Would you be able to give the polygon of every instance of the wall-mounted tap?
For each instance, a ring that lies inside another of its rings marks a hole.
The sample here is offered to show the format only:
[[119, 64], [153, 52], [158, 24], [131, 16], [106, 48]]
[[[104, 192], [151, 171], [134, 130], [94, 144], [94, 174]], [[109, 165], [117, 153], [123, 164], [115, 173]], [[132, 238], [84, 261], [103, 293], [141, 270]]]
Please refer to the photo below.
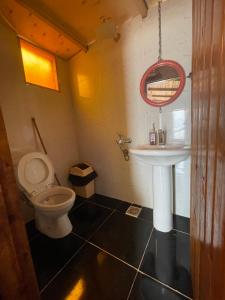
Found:
[[129, 161], [129, 153], [128, 149], [121, 149], [124, 156], [125, 161]]
[[132, 142], [131, 138], [128, 138], [121, 134], [118, 134], [118, 137], [120, 137], [116, 140], [117, 144], [122, 145], [127, 144]]
[[129, 152], [127, 148], [126, 149], [126, 144], [128, 144], [132, 142], [131, 138], [128, 138], [121, 134], [118, 134], [118, 139], [116, 141], [120, 148], [124, 156], [124, 158], [127, 162], [129, 159]]

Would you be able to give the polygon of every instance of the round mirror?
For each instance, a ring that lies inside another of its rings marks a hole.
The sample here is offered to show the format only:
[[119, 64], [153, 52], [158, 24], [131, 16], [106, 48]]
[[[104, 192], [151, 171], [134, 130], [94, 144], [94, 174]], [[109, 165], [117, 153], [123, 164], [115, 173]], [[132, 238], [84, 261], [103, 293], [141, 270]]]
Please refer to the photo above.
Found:
[[140, 90], [142, 97], [144, 101], [151, 105], [159, 107], [164, 106], [174, 101], [181, 93], [184, 87], [185, 83], [185, 73], [181, 65], [174, 61], [168, 60], [161, 60], [155, 64], [150, 67], [145, 73], [142, 78], [140, 86]]

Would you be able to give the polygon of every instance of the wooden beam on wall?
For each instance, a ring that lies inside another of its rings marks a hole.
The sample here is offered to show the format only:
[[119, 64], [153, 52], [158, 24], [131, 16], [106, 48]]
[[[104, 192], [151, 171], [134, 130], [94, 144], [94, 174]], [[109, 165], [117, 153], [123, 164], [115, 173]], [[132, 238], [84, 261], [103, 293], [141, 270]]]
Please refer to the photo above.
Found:
[[26, 0], [16, 0], [16, 2], [26, 8], [35, 15], [44, 21], [50, 26], [69, 39], [73, 42], [84, 51], [87, 52], [88, 48], [87, 44], [81, 38], [78, 33], [77, 33], [70, 27], [57, 17], [44, 7], [42, 7], [34, 1]]

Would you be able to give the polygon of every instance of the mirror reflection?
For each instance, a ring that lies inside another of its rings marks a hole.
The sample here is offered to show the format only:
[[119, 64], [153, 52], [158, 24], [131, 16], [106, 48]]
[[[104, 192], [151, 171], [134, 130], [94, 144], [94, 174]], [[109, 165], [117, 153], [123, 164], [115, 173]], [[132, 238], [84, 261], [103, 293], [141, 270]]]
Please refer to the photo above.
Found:
[[170, 100], [171, 97], [175, 95], [180, 85], [180, 78], [176, 69], [172, 67], [168, 66], [162, 66], [157, 68], [152, 72], [150, 73], [145, 82], [145, 93], [148, 99], [156, 102], [159, 103]]
[[142, 78], [140, 86], [140, 90], [142, 97], [144, 101], [153, 106], [161, 107], [167, 105], [176, 100], [183, 90], [185, 84], [186, 78], [184, 70], [181, 65], [174, 61], [170, 60], [160, 60], [149, 68], [144, 74]]

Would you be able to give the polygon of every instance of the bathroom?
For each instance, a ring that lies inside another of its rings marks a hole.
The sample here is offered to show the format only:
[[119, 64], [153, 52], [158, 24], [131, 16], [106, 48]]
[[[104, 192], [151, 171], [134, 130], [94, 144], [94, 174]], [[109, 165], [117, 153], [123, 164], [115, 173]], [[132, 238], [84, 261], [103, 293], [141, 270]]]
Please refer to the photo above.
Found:
[[[127, 300], [154, 300], [217, 299], [213, 298], [200, 298], [193, 271], [197, 248], [193, 248], [192, 238], [199, 225], [194, 217], [194, 186], [192, 146], [195, 140], [193, 98], [198, 93], [193, 91], [193, 33], [193, 11], [197, 10], [196, 0], [133, 0], [119, 1], [87, 0], [72, 2], [41, 0], [3, 0], [0, 6], [0, 87], [1, 93], [0, 104], [3, 121], [1, 126], [2, 136], [7, 135], [9, 154], [8, 164], [12, 164], [13, 182], [20, 212], [16, 212], [17, 228], [20, 238], [15, 236], [24, 247], [20, 251], [30, 258], [22, 263], [23, 283], [13, 290], [6, 289], [6, 285], [13, 281], [12, 274], [4, 288], [0, 288], [0, 299], [10, 299]], [[40, 162], [42, 158], [50, 173], [45, 189], [55, 189], [71, 199], [62, 218], [57, 224], [50, 221], [50, 212], [44, 220], [42, 208], [36, 205], [41, 187], [34, 188], [34, 184], [42, 174]], [[151, 100], [145, 95], [148, 83], [144, 83], [159, 67], [161, 62], [179, 74], [179, 88], [172, 88], [172, 95], [169, 99], [167, 93], [162, 100]], [[81, 163], [90, 166], [92, 192], [85, 197], [71, 183], [69, 176], [72, 166], [76, 168]], [[43, 61], [47, 58], [51, 63], [52, 78], [46, 78]], [[41, 55], [32, 66], [34, 73], [31, 82], [25, 67], [40, 54]], [[26, 166], [33, 158], [33, 164], [26, 173]], [[163, 135], [160, 143], [159, 132], [160, 128]], [[27, 174], [32, 177], [32, 181], [26, 179]], [[4, 177], [2, 172], [0, 164], [0, 178]], [[27, 50], [34, 54], [26, 56]]]

